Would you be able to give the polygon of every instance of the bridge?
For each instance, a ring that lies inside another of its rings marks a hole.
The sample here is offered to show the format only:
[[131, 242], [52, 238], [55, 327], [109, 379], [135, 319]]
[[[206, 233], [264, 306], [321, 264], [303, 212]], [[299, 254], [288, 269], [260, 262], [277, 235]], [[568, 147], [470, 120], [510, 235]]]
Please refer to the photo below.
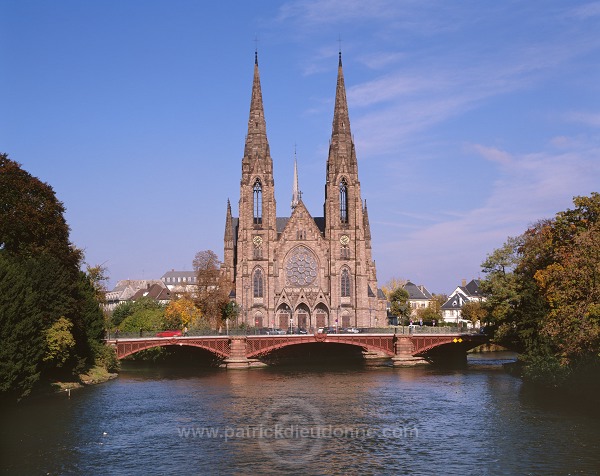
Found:
[[255, 335], [231, 336], [227, 335], [195, 336], [119, 338], [107, 340], [107, 344], [114, 347], [118, 358], [122, 359], [137, 352], [155, 347], [184, 346], [199, 348], [209, 352], [227, 369], [265, 366], [270, 357], [282, 349], [303, 345], [306, 350], [315, 344], [340, 345], [353, 346], [360, 350], [366, 358], [375, 358], [390, 359], [395, 366], [409, 366], [425, 363], [452, 364], [465, 363], [467, 350], [488, 342], [488, 337], [482, 334], [466, 333], [437, 333], [429, 334], [425, 333], [413, 334], [382, 333], [334, 334], [321, 333], [298, 335]]

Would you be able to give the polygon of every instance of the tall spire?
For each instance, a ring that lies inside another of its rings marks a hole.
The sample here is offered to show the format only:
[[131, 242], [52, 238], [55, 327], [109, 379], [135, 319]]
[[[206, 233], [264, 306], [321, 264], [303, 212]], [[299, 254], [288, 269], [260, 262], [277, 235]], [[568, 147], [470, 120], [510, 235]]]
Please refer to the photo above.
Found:
[[298, 174], [297, 168], [296, 147], [294, 153], [294, 169], [293, 186], [293, 190], [291, 206], [292, 210], [295, 209], [301, 199], [301, 193], [299, 189]]
[[255, 51], [255, 58], [254, 73], [251, 102], [248, 126], [248, 132], [246, 138], [244, 157], [264, 157], [269, 155], [269, 148], [267, 139], [266, 128], [260, 79], [258, 65], [258, 60], [257, 51]]
[[345, 141], [351, 141], [351, 136], [349, 116], [343, 72], [342, 63], [341, 50], [339, 54], [337, 83], [332, 132], [332, 143], [335, 142], [339, 143]]

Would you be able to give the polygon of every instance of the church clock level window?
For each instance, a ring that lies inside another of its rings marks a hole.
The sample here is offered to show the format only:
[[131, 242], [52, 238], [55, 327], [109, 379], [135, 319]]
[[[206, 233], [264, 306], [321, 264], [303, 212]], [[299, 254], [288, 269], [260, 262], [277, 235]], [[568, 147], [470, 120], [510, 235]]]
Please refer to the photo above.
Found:
[[253, 202], [254, 224], [262, 224], [262, 186], [259, 179], [257, 179], [254, 185], [253, 190]]
[[262, 270], [259, 268], [255, 270], [253, 278], [253, 294], [254, 298], [262, 298], [263, 296], [263, 274]]
[[348, 269], [344, 268], [342, 271], [341, 276], [341, 297], [350, 297], [350, 277]]
[[340, 191], [339, 195], [340, 203], [340, 219], [341, 223], [348, 223], [348, 190], [346, 180], [342, 179], [340, 186]]

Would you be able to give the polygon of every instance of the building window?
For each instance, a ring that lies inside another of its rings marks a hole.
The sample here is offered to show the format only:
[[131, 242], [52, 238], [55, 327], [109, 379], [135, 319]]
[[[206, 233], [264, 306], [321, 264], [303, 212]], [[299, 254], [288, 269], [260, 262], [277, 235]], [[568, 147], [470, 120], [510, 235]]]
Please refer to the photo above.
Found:
[[350, 275], [348, 269], [344, 268], [342, 271], [341, 276], [341, 297], [350, 297]]
[[254, 273], [253, 280], [253, 294], [254, 298], [262, 298], [263, 296], [263, 274], [262, 269], [258, 268], [257, 268]]
[[262, 246], [254, 246], [253, 251], [253, 255], [254, 259], [262, 259], [263, 255]]
[[257, 178], [253, 188], [253, 206], [254, 220], [254, 224], [262, 224], [262, 187], [259, 179]]
[[348, 193], [347, 184], [345, 178], [340, 182], [340, 192], [339, 196], [340, 200], [340, 219], [341, 223], [348, 223], [348, 200], [347, 191]]
[[350, 257], [350, 250], [348, 246], [342, 246], [340, 252], [340, 257], [343, 259], [349, 259]]
[[306, 238], [306, 234], [305, 230], [298, 230], [297, 233], [297, 240], [305, 240]]

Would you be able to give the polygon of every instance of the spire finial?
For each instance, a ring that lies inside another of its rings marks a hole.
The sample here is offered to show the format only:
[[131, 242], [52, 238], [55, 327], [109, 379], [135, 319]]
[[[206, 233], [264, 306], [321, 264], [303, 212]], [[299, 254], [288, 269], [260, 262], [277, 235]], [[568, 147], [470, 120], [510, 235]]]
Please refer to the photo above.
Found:
[[255, 65], [258, 65], [258, 44], [259, 38], [258, 40], [258, 35], [256, 35], [254, 40], [255, 44]]
[[342, 54], [341, 45], [342, 41], [341, 39], [341, 35], [338, 36], [339, 50], [339, 67], [343, 66], [342, 65], [342, 57], [341, 59]]

